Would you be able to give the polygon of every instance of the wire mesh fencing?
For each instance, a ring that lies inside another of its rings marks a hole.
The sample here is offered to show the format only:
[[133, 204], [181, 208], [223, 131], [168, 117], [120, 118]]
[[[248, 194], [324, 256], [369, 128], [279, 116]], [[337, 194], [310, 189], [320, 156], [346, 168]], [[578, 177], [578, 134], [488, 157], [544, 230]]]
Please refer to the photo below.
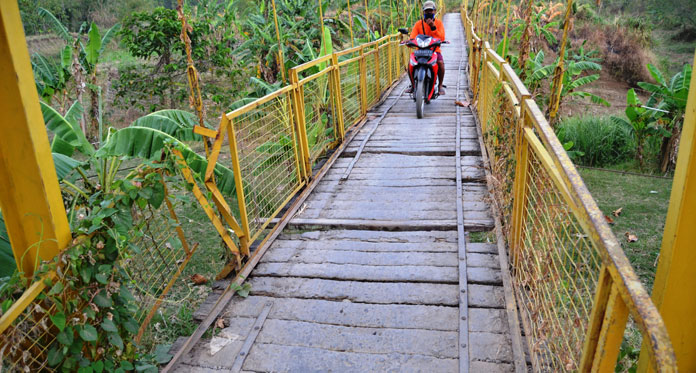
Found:
[[485, 144], [490, 161], [495, 202], [499, 209], [510, 256], [512, 284], [535, 371], [581, 371], [614, 369], [629, 314], [639, 328], [643, 337], [650, 345], [649, 353], [651, 362], [667, 369], [675, 368], [674, 355], [663, 321], [622, 251], [621, 247], [549, 124], [523, 84], [506, 61], [496, 54], [485, 41], [477, 37], [473, 25], [466, 12], [462, 9], [470, 53], [470, 78]]
[[[307, 64], [303, 78], [296, 72], [291, 78], [291, 84], [223, 116], [217, 131], [204, 128], [195, 130], [208, 139], [214, 139], [213, 148], [206, 146], [207, 165], [175, 148], [169, 150], [179, 170], [172, 175], [162, 175], [164, 197], [160, 206], [142, 205], [130, 211], [135, 228], [129, 234], [129, 249], [123, 251], [119, 259], [129, 279], [127, 286], [135, 299], [135, 318], [140, 328], [135, 340], [148, 343], [149, 332], [162, 309], [189, 301], [193, 290], [187, 277], [190, 261], [203, 250], [189, 240], [191, 220], [180, 221], [179, 215], [190, 210], [188, 197], [191, 193], [227, 248], [228, 265], [217, 275], [228, 274], [240, 269], [251, 254], [250, 247], [267, 237], [274, 221], [313, 176], [312, 168], [343, 139], [345, 131], [365, 118], [366, 112], [399, 77], [399, 66], [404, 66], [405, 60], [396, 58], [395, 46], [396, 34], [352, 49], [338, 64], [338, 54], [320, 58]], [[52, 371], [47, 354], [56, 346], [58, 331], [50, 317], [56, 313], [56, 306], [48, 300], [46, 282], [42, 278], [32, 283], [0, 318], [0, 354], [2, 358], [2, 368], [8, 371]], [[64, 297], [79, 299], [75, 294], [64, 293]], [[177, 199], [169, 193], [174, 187]], [[205, 273], [209, 280], [215, 273]], [[203, 170], [199, 175], [192, 169]]]
[[341, 78], [340, 83], [343, 100], [342, 105], [343, 111], [344, 129], [348, 129], [359, 120], [363, 113], [361, 98], [363, 87], [361, 87], [360, 58], [358, 57], [339, 63], [340, 73]]
[[[288, 89], [279, 94], [274, 94], [269, 98], [258, 101], [256, 105], [248, 110], [237, 111], [228, 116], [232, 123], [232, 129], [236, 143], [236, 154], [232, 156], [238, 159], [243, 183], [244, 199], [250, 232], [250, 241], [254, 241], [281, 209], [301, 186], [302, 182], [299, 166], [299, 156], [291, 109], [291, 93]], [[314, 139], [322, 144], [328, 141], [324, 131], [320, 131], [323, 136]]]

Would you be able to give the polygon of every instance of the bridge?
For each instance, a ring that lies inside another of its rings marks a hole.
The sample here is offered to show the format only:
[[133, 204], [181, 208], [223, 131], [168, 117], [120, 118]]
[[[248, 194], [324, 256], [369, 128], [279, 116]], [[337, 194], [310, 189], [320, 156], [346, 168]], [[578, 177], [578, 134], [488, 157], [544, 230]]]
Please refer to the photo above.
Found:
[[[221, 332], [240, 337], [210, 357], [209, 341], [201, 341], [182, 359], [176, 371], [228, 369], [241, 366], [244, 371], [385, 371], [395, 368], [408, 371], [455, 371], [459, 369], [475, 371], [512, 371], [515, 361], [523, 371], [525, 363], [515, 311], [507, 308], [497, 242], [472, 242], [468, 234], [495, 228], [489, 205], [476, 122], [471, 110], [454, 105], [455, 100], [467, 100], [468, 92], [466, 42], [459, 14], [447, 14], [444, 20], [451, 45], [443, 47], [448, 93], [427, 106], [425, 119], [415, 120], [414, 103], [405, 92], [409, 79], [400, 76], [381, 101], [367, 112], [367, 123], [354, 130], [342, 151], [250, 275], [251, 293], [248, 298], [233, 299], [222, 313], [230, 316], [230, 326]], [[518, 331], [515, 345], [510, 330]], [[206, 304], [200, 313], [210, 312]]]
[[[659, 311], [639, 281], [601, 213], [540, 110], [512, 68], [477, 33], [482, 16], [471, 18], [464, 10], [443, 16], [449, 45], [443, 46], [448, 92], [426, 106], [424, 119], [415, 119], [414, 104], [405, 91], [409, 83], [402, 71], [409, 60], [397, 34], [322, 57], [289, 70], [289, 85], [221, 117], [217, 130], [197, 125], [193, 131], [204, 139], [206, 163], [201, 166], [182, 147], [168, 150], [179, 171], [174, 176], [185, 181], [232, 257], [218, 277], [215, 289], [194, 316], [201, 324], [191, 336], [180, 338], [169, 350], [174, 357], [164, 371], [458, 371], [462, 372], [613, 371], [629, 318], [643, 336], [642, 369], [676, 371], [676, 352], [682, 351], [683, 343], [673, 347]], [[130, 264], [149, 263], [132, 272], [142, 284], [164, 279], [142, 294], [136, 294], [142, 314], [137, 342], [190, 259], [196, 255], [195, 237], [186, 237], [167, 193], [164, 204], [151, 214], [134, 214], [156, 228], [145, 236], [179, 238], [180, 249], [157, 243], [132, 257]], [[15, 370], [25, 367], [48, 369], [45, 355], [55, 341], [55, 333], [41, 327], [55, 308], [45, 307], [46, 278], [56, 279], [54, 271], [34, 283], [1, 318], [3, 365]], [[30, 339], [31, 343], [18, 351], [11, 344]], [[246, 282], [248, 297], [235, 296]], [[231, 171], [218, 167], [231, 162]], [[215, 323], [215, 334], [205, 334]]]

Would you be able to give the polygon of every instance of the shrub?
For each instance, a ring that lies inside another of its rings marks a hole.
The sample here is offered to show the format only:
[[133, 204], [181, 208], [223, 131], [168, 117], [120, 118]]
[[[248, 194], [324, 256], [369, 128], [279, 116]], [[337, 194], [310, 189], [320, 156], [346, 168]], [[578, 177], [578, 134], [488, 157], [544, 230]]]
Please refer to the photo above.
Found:
[[583, 23], [576, 28], [575, 39], [588, 40], [588, 44], [594, 48], [598, 48], [601, 54], [604, 66], [611, 75], [634, 86], [640, 81], [646, 81], [650, 79], [650, 75], [646, 68], [647, 64], [652, 63], [653, 57], [651, 53], [647, 48], [645, 39], [638, 33], [620, 25], [598, 25], [590, 23]]
[[630, 159], [635, 151], [635, 144], [630, 129], [616, 125], [607, 117], [581, 116], [583, 117], [572, 117], [564, 119], [557, 128], [557, 135], [560, 141], [565, 144], [572, 142], [573, 146], [569, 152], [574, 162], [588, 166], [603, 166], [618, 163]]

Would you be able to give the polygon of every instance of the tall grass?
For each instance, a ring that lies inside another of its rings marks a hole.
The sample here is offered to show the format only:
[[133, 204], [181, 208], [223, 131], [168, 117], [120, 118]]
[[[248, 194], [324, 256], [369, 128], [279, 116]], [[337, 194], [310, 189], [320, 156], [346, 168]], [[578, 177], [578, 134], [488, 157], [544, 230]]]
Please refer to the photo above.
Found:
[[569, 152], [573, 161], [579, 164], [589, 166], [602, 166], [615, 164], [628, 160], [634, 156], [636, 147], [630, 129], [613, 124], [609, 117], [595, 117], [586, 115], [578, 117], [572, 117], [564, 119], [557, 128], [557, 136], [562, 143], [572, 142], [573, 145]]

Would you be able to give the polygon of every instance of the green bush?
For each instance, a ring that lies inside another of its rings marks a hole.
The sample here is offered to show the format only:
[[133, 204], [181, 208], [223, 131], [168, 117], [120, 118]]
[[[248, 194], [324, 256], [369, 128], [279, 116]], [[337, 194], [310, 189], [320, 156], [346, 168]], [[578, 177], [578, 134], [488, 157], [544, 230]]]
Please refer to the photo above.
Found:
[[602, 166], [619, 163], [631, 158], [635, 151], [635, 143], [630, 129], [612, 123], [609, 117], [595, 117], [587, 116], [565, 118], [557, 128], [557, 135], [562, 144], [573, 143], [569, 153], [574, 162], [588, 166]]

